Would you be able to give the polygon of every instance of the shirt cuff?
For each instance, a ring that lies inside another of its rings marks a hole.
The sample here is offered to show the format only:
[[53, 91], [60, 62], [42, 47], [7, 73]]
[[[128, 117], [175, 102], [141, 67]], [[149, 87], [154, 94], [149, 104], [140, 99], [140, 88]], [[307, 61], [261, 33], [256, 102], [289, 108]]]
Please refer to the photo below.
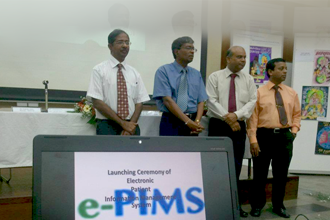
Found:
[[237, 118], [237, 120], [239, 120], [244, 116], [242, 111], [235, 111], [237, 112], [233, 112], [236, 114]]
[[150, 100], [149, 96], [145, 96], [147, 97], [140, 98], [136, 100], [135, 104], [140, 103], [146, 102]]
[[159, 94], [153, 94], [153, 99], [161, 99], [166, 96], [172, 97], [172, 94], [168, 93], [170, 94], [163, 94], [157, 93]]
[[103, 97], [100, 95], [98, 95], [89, 93], [85, 96], [88, 97], [96, 99], [101, 100], [103, 101]]

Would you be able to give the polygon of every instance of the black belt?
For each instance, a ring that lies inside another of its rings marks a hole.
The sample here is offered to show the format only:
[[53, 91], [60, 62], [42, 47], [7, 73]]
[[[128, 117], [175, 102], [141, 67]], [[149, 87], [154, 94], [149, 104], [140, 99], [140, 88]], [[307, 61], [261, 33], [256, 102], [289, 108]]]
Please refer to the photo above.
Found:
[[[196, 118], [197, 114], [198, 113], [184, 113], [185, 115], [191, 119], [192, 118]], [[172, 113], [168, 112], [163, 112], [163, 115], [166, 116], [174, 116], [175, 117]]]
[[[108, 119], [96, 119], [96, 121], [109, 121], [116, 122], [114, 120]], [[132, 120], [130, 119], [125, 119], [125, 121], [129, 121], [128, 122]]]
[[279, 133], [284, 133], [289, 131], [289, 132], [291, 131], [291, 127], [287, 127], [289, 128], [258, 128], [257, 132], [258, 131], [263, 132], [276, 133], [274, 134]]
[[187, 117], [191, 118], [195, 118], [197, 115], [197, 113], [184, 113]]

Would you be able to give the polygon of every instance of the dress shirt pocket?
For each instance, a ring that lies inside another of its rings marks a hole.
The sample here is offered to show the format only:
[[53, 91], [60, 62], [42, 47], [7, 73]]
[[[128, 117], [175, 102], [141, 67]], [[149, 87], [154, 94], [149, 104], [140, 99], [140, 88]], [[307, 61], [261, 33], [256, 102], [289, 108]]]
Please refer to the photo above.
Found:
[[292, 112], [294, 108], [295, 101], [293, 97], [292, 99], [290, 96], [289, 100], [286, 96], [286, 98], [283, 98], [284, 106], [286, 110], [286, 112]]
[[110, 77], [104, 77], [102, 84], [104, 96], [105, 100], [103, 101], [107, 101], [109, 99], [111, 100], [112, 95], [110, 95], [114, 92], [111, 92], [115, 89], [116, 92], [117, 90], [117, 85], [115, 80], [114, 80]]
[[245, 103], [249, 102], [250, 97], [248, 91], [249, 90], [241, 89], [240, 92], [239, 97], [239, 101], [243, 103], [243, 104], [247, 104]]
[[188, 94], [190, 98], [194, 100], [194, 101], [198, 99], [199, 93], [199, 84], [192, 83], [188, 85]]
[[137, 82], [133, 82], [127, 81], [129, 82], [126, 82], [127, 87], [127, 91], [128, 97], [132, 97], [130, 98], [135, 99], [136, 95], [136, 92], [139, 92], [137, 91], [136, 90], [137, 86]]
[[[260, 96], [260, 100], [262, 100], [263, 101], [259, 102], [259, 111], [263, 111], [270, 115], [271, 117], [274, 114], [276, 114], [276, 118], [278, 113], [278, 112], [276, 108], [275, 99], [275, 98], [270, 99], [269, 97]], [[266, 118], [268, 119], [272, 118], [270, 117], [271, 118]]]

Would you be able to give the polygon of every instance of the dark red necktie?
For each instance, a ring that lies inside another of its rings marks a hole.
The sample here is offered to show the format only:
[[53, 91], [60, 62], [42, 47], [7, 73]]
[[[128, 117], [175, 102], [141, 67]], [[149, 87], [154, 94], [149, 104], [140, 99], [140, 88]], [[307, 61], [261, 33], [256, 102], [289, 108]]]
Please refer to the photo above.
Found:
[[126, 82], [122, 72], [122, 64], [118, 64], [117, 81], [117, 114], [120, 118], [125, 119], [129, 115], [129, 111], [128, 100]]
[[281, 124], [283, 125], [287, 125], [288, 122], [287, 117], [285, 110], [285, 109], [282, 97], [279, 91], [278, 90], [279, 87], [276, 85], [273, 87], [275, 91], [275, 96], [276, 106], [278, 110], [279, 114], [279, 119]]
[[237, 110], [236, 106], [236, 102], [235, 87], [235, 77], [238, 75], [234, 73], [229, 76], [231, 76], [230, 87], [228, 103], [228, 112], [230, 112], [231, 113], [236, 111]]

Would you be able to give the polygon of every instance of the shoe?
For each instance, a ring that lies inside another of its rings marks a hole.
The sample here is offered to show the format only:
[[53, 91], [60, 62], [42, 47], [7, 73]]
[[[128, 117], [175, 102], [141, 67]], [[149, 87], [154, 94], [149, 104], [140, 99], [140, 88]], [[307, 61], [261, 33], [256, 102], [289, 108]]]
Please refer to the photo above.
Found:
[[248, 213], [241, 209], [240, 210], [240, 217], [244, 218], [248, 217]]
[[274, 209], [273, 207], [273, 213], [274, 213], [283, 218], [290, 218], [290, 215], [286, 213], [286, 210], [282, 208], [278, 209]]
[[251, 216], [258, 217], [261, 215], [261, 209], [259, 208], [252, 208], [251, 212], [250, 213]]

